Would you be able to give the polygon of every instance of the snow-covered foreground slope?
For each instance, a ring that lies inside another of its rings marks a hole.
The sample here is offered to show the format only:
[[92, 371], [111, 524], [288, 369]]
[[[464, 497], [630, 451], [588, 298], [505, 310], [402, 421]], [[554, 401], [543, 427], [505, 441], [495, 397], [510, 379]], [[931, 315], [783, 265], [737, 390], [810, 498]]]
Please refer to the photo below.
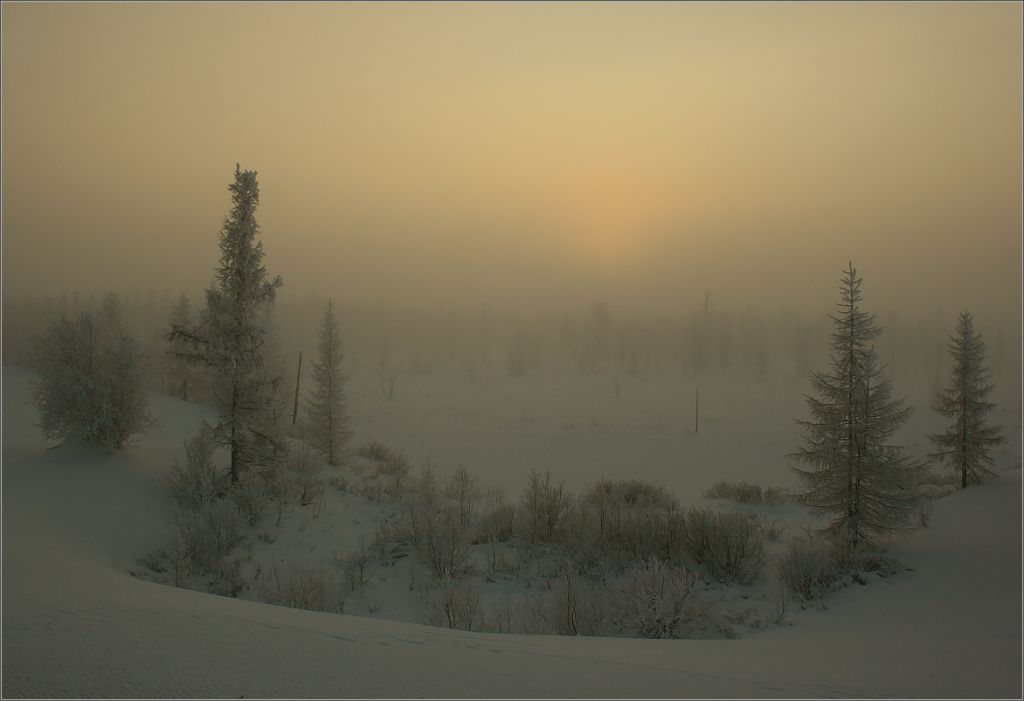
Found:
[[76, 445], [49, 451], [34, 425], [36, 412], [27, 404], [29, 373], [3, 368], [3, 692], [5, 696], [282, 697], [534, 697], [538, 696], [605, 697], [793, 697], [866, 696], [1019, 697], [1021, 693], [1021, 471], [1004, 472], [999, 480], [940, 501], [930, 525], [898, 545], [904, 559], [917, 573], [842, 591], [827, 600], [829, 610], [795, 613], [790, 626], [747, 634], [738, 640], [672, 641], [514, 636], [457, 632], [406, 623], [306, 612], [202, 594], [144, 582], [129, 574], [135, 559], [160, 546], [169, 511], [158, 480], [185, 437], [193, 432], [201, 409], [156, 395], [151, 400], [163, 426], [120, 455], [107, 456]]

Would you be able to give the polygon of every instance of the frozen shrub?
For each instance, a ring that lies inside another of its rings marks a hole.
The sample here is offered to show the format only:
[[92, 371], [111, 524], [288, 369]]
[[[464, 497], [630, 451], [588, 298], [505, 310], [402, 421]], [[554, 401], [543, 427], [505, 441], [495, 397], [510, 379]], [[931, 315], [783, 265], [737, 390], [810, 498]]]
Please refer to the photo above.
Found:
[[691, 509], [686, 512], [682, 530], [687, 550], [694, 561], [707, 566], [711, 574], [720, 580], [747, 583], [759, 574], [764, 557], [764, 535], [756, 518], [745, 514], [696, 509]]
[[385, 491], [395, 498], [401, 498], [404, 486], [411, 471], [411, 465], [405, 456], [388, 448], [384, 445], [375, 441], [370, 441], [359, 448], [357, 454], [376, 463], [376, 472], [380, 476], [382, 483], [380, 487], [381, 491]]
[[176, 461], [167, 475], [167, 485], [173, 500], [181, 509], [196, 512], [224, 494], [228, 488], [229, 482], [227, 474], [217, 466], [214, 460], [216, 445], [212, 430], [205, 424], [194, 437], [185, 441], [185, 449], [186, 457], [184, 467]]
[[886, 554], [876, 547], [866, 547], [852, 548], [844, 543], [838, 543], [833, 546], [832, 555], [838, 567], [841, 571], [853, 574], [862, 573], [875, 573], [881, 576], [887, 576], [897, 573], [902, 569], [902, 565], [897, 558]]
[[430, 566], [431, 570], [439, 580], [454, 575], [462, 569], [469, 555], [470, 533], [460, 522], [458, 511], [449, 504], [441, 504], [434, 506], [420, 504], [412, 506], [408, 512], [414, 535], [414, 544], [421, 558]]
[[625, 573], [617, 593], [612, 611], [613, 625], [617, 631], [633, 637], [656, 638], [710, 638], [731, 637], [731, 631], [713, 615], [713, 608], [703, 601], [698, 590], [696, 577], [691, 571], [653, 559], [632, 566]]
[[449, 484], [442, 490], [428, 465], [413, 483], [403, 499], [402, 524], [400, 529], [403, 539], [413, 545], [421, 559], [426, 562], [439, 581], [456, 574], [464, 565], [468, 557], [472, 531], [468, 523], [464, 523], [465, 507], [459, 500], [460, 491]]
[[361, 536], [358, 548], [346, 556], [342, 562], [347, 585], [350, 591], [353, 591], [367, 582], [366, 571], [370, 561], [369, 549], [364, 539]]
[[431, 625], [469, 631], [484, 629], [484, 617], [480, 602], [479, 589], [467, 583], [458, 583], [446, 576], [440, 579], [439, 587], [428, 595], [424, 608], [424, 622]]
[[490, 489], [485, 498], [485, 506], [480, 519], [479, 540], [483, 542], [507, 542], [513, 537], [515, 526], [515, 507], [506, 501], [503, 491], [499, 489]]
[[295, 484], [294, 492], [302, 505], [307, 505], [316, 501], [323, 492], [323, 484], [319, 477], [323, 464], [319, 457], [305, 440], [292, 445], [288, 453], [287, 466], [291, 478]]
[[783, 495], [781, 490], [772, 487], [764, 488], [757, 484], [745, 482], [731, 483], [720, 481], [714, 484], [710, 489], [705, 492], [705, 498], [729, 500], [745, 504], [763, 504], [774, 505], [783, 502]]
[[312, 611], [339, 613], [343, 611], [344, 601], [337, 583], [330, 574], [321, 568], [292, 564], [279, 568], [275, 565], [267, 582], [261, 588], [261, 596], [266, 602], [277, 605]]
[[182, 528], [180, 524], [173, 524], [170, 530], [168, 544], [163, 553], [163, 558], [174, 579], [174, 586], [183, 588], [191, 572], [193, 555], [186, 528]]
[[248, 525], [253, 527], [257, 526], [265, 520], [269, 514], [271, 508], [269, 493], [270, 489], [263, 475], [251, 471], [242, 475], [239, 482], [231, 488], [230, 495]]
[[594, 587], [582, 576], [580, 570], [570, 561], [566, 561], [560, 583], [552, 588], [546, 612], [549, 629], [560, 635], [600, 635], [606, 631], [606, 620], [611, 613], [607, 593], [603, 587]]
[[834, 547], [828, 542], [820, 538], [809, 536], [791, 540], [787, 544], [787, 550], [777, 563], [777, 572], [780, 580], [790, 592], [803, 601], [809, 601], [819, 598], [831, 588], [840, 579], [840, 570], [835, 558]]
[[391, 451], [383, 444], [372, 440], [360, 446], [357, 450], [357, 456], [372, 460], [375, 462], [386, 462], [392, 455]]
[[40, 413], [40, 426], [45, 436], [54, 439], [77, 438], [100, 445], [111, 451], [120, 449], [131, 435], [145, 432], [157, 424], [150, 413], [142, 382], [145, 357], [137, 343], [123, 332], [113, 302], [104, 302], [108, 310], [98, 315], [83, 313], [74, 321], [64, 318], [52, 325], [40, 338], [37, 345], [39, 380], [32, 386], [32, 399]]
[[573, 556], [588, 560], [600, 559], [617, 566], [633, 561], [642, 561], [650, 557], [677, 558], [681, 544], [680, 531], [681, 525], [676, 498], [662, 486], [638, 480], [615, 481], [603, 479], [588, 488], [579, 502], [570, 538], [576, 551]]
[[185, 516], [179, 526], [184, 528], [191, 546], [193, 560], [200, 572], [211, 573], [217, 571], [223, 561], [233, 549], [243, 541], [245, 525], [243, 517], [233, 501], [224, 499], [214, 499], [197, 512]]
[[569, 514], [572, 503], [572, 496], [564, 489], [564, 481], [555, 485], [552, 480], [550, 470], [542, 474], [534, 470], [530, 472], [528, 484], [523, 494], [522, 504], [525, 515], [526, 538], [532, 543], [548, 543], [552, 541]]
[[221, 596], [236, 597], [244, 587], [244, 580], [242, 576], [239, 558], [235, 557], [222, 557], [210, 574], [209, 587], [210, 592]]
[[462, 466], [459, 466], [453, 475], [444, 481], [443, 489], [445, 497], [457, 514], [458, 522], [462, 528], [467, 529], [475, 517], [480, 494], [479, 482], [477, 478]]

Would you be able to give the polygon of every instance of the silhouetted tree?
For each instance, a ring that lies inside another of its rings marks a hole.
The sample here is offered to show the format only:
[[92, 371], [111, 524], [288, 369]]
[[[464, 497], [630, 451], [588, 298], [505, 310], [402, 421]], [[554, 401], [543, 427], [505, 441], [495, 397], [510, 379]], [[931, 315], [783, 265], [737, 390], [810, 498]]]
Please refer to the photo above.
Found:
[[950, 386], [940, 392], [935, 410], [943, 416], [953, 420], [945, 432], [931, 436], [936, 449], [933, 457], [950, 463], [960, 474], [962, 489], [970, 483], [979, 483], [984, 476], [995, 475], [991, 468], [995, 463], [988, 450], [1005, 441], [999, 427], [987, 425], [987, 416], [996, 405], [986, 399], [994, 387], [988, 382], [989, 372], [986, 363], [986, 349], [980, 334], [975, 331], [973, 317], [970, 312], [964, 311], [959, 315], [957, 330], [950, 338], [948, 348], [954, 360]]
[[868, 343], [882, 332], [874, 321], [874, 316], [861, 310], [861, 281], [851, 263], [842, 278], [840, 312], [832, 316], [831, 370], [823, 373], [812, 372], [812, 384], [819, 397], [806, 397], [813, 419], [799, 422], [805, 429], [804, 445], [789, 457], [808, 469], [795, 468], [808, 490], [799, 496], [800, 501], [817, 514], [834, 516], [827, 528], [850, 547], [873, 543], [879, 536], [899, 530], [916, 511], [919, 499], [917, 481], [924, 468], [922, 462], [908, 460], [901, 447], [890, 444], [891, 437], [910, 415], [912, 409], [904, 406], [904, 399], [891, 399], [891, 380], [884, 378], [874, 346]]
[[319, 360], [312, 365], [313, 386], [306, 404], [306, 422], [307, 436], [311, 444], [323, 453], [330, 465], [337, 465], [351, 434], [346, 406], [345, 381], [341, 366], [344, 357], [332, 302], [328, 300], [321, 323], [319, 342]]
[[267, 312], [282, 281], [280, 277], [270, 278], [263, 262], [263, 245], [257, 238], [260, 229], [254, 215], [260, 201], [256, 171], [244, 171], [236, 164], [234, 181], [229, 187], [233, 204], [219, 235], [220, 258], [213, 283], [206, 291], [205, 306], [194, 329], [174, 325], [169, 335], [171, 341], [187, 341], [189, 348], [177, 355], [210, 368], [212, 389], [219, 415], [213, 430], [218, 442], [230, 447], [230, 468], [232, 481], [237, 483], [243, 470], [254, 464], [265, 464], [275, 459], [284, 448], [271, 416], [282, 378], [266, 368]]

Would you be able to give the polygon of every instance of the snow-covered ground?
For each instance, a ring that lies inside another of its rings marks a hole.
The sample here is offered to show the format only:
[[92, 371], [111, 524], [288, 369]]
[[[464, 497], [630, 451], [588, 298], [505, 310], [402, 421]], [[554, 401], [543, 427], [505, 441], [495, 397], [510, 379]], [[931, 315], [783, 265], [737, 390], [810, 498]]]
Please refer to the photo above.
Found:
[[[1021, 496], [1019, 399], [1012, 388], [999, 397], [1010, 442], [1000, 454], [1000, 479], [938, 501], [929, 526], [892, 545], [914, 573], [841, 590], [826, 599], [827, 610], [792, 611], [786, 625], [744, 632], [738, 639], [699, 641], [546, 637], [457, 632], [405, 622], [295, 610], [157, 585], [134, 576], [140, 559], [163, 544], [171, 509], [159, 480], [206, 409], [158, 395], [150, 397], [161, 427], [114, 457], [77, 444], [47, 451], [27, 396], [31, 373], [6, 366], [3, 371], [3, 692], [5, 696], [282, 697], [880, 697], [1021, 697]], [[462, 462], [484, 481], [517, 495], [530, 468], [548, 469], [574, 491], [600, 477], [641, 477], [665, 484], [685, 503], [696, 503], [713, 481], [747, 479], [774, 486], [795, 487], [783, 456], [796, 445], [805, 382], [702, 382], [701, 433], [692, 434], [693, 386], [632, 381], [561, 383], [525, 378], [497, 381], [429, 377], [398, 378], [394, 399], [385, 398], [373, 380], [355, 375], [349, 395], [358, 443], [374, 437], [421, 463], [429, 453], [442, 471]], [[924, 452], [924, 437], [937, 427], [925, 397], [897, 383], [897, 394], [909, 392], [919, 411], [902, 435], [913, 451]], [[337, 535], [340, 548], [357, 537], [354, 530]]]

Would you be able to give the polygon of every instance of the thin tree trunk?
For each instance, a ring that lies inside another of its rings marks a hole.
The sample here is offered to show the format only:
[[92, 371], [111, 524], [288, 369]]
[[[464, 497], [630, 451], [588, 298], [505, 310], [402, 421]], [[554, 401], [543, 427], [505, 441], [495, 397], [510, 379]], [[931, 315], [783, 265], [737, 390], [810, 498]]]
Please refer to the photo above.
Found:
[[302, 353], [300, 350], [299, 355], [298, 366], [296, 378], [296, 383], [294, 399], [292, 422], [293, 426], [296, 424], [299, 398], [300, 384], [302, 361]]
[[696, 390], [695, 403], [695, 433], [699, 433], [699, 385]]

